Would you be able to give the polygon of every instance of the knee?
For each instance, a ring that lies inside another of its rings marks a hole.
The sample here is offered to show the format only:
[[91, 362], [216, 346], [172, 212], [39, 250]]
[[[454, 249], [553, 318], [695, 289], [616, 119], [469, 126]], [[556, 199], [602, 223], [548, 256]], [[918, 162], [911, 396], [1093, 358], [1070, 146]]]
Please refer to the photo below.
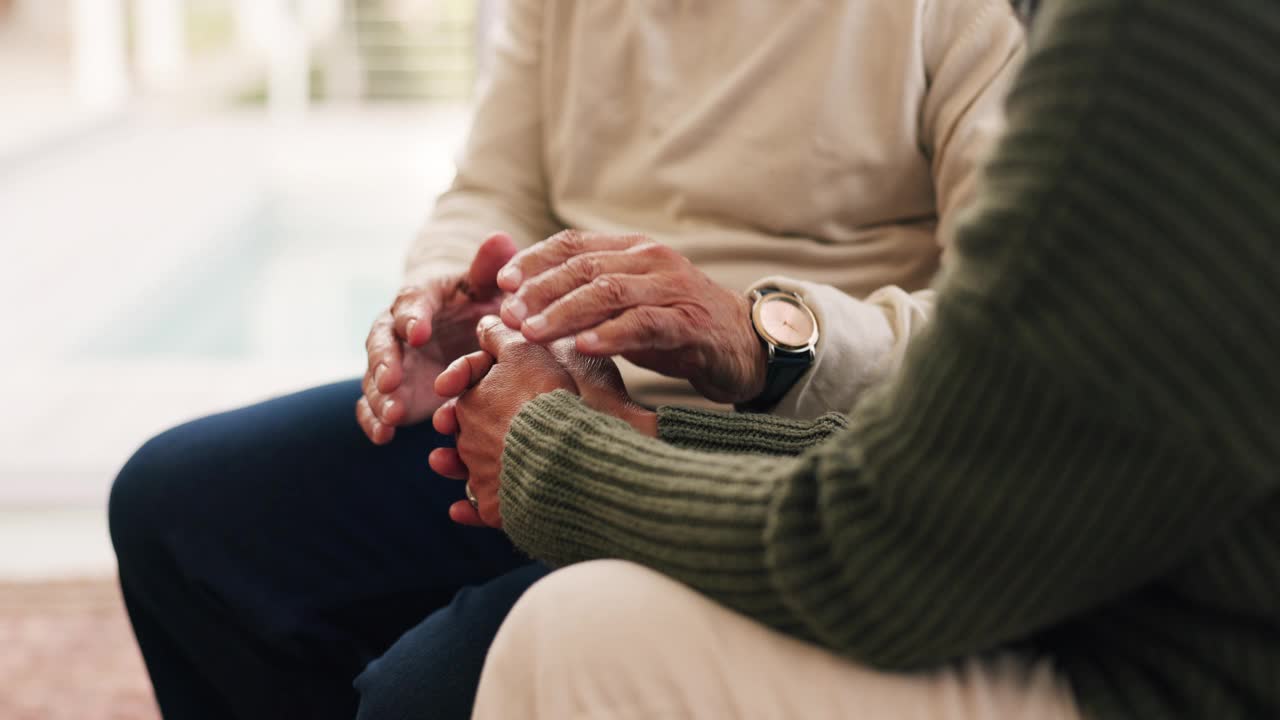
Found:
[[150, 439], [132, 455], [119, 472], [111, 487], [108, 502], [108, 522], [111, 539], [117, 553], [122, 559], [155, 538], [161, 526], [170, 524], [180, 509], [177, 493], [173, 492], [172, 484], [182, 471], [175, 467], [177, 454], [173, 449], [172, 436], [174, 429]]
[[[556, 666], [570, 674], [589, 671], [601, 674], [634, 669], [650, 660], [662, 662], [663, 648], [670, 645], [667, 634], [679, 632], [679, 618], [685, 615], [689, 599], [697, 594], [676, 581], [640, 565], [617, 560], [602, 560], [578, 564], [556, 571], [532, 586], [515, 606], [500, 631], [487, 662], [501, 667], [505, 656], [519, 664], [532, 661], [542, 667]], [[537, 639], [555, 638], [554, 642], [537, 642]]]
[[404, 672], [389, 658], [374, 659], [356, 678], [353, 684], [359, 695], [359, 702], [356, 720], [382, 720], [429, 715], [435, 707], [431, 697], [419, 691], [425, 680]]
[[688, 588], [660, 574], [632, 563], [610, 560], [585, 563], [554, 572], [528, 590], [503, 625], [486, 660], [476, 700], [475, 718], [531, 717], [545, 718], [602, 716], [667, 717], [688, 715], [678, 709], [682, 690], [676, 668], [689, 666], [688, 650], [708, 640], [706, 628], [699, 626], [698, 602], [707, 602]]

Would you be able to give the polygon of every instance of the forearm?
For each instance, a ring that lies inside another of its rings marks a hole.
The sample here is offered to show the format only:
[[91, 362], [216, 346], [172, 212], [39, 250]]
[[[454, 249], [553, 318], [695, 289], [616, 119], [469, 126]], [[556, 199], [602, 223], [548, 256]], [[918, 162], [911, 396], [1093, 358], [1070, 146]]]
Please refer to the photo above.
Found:
[[[658, 569], [757, 619], [881, 667], [910, 668], [982, 651], [1015, 640], [1130, 590], [1173, 564], [1221, 530], [1247, 499], [1242, 487], [1221, 483], [1213, 463], [1199, 448], [1166, 434], [1142, 432], [1115, 421], [1098, 394], [1059, 392], [1055, 379], [1019, 348], [980, 343], [991, 321], [940, 320], [939, 332], [928, 332], [902, 377], [861, 404], [849, 429], [796, 458], [689, 450], [641, 436], [619, 421], [592, 412], [567, 393], [548, 394], [526, 405], [507, 434], [501, 495], [504, 528], [523, 550], [556, 566], [605, 556], [627, 559]], [[943, 353], [951, 357], [943, 363], [919, 359]]]
[[[788, 615], [768, 589], [762, 562], [769, 500], [775, 486], [771, 476], [798, 463], [797, 458], [723, 454], [684, 449], [636, 433], [623, 421], [593, 411], [569, 393], [555, 392], [534, 399], [516, 416], [506, 437], [500, 495], [504, 528], [521, 548], [554, 567], [604, 556], [630, 558], [660, 569], [699, 588], [716, 587], [740, 601], [730, 604], [781, 623]], [[545, 482], [550, 477], [573, 478], [569, 483]], [[665, 509], [651, 514], [655, 502]]]

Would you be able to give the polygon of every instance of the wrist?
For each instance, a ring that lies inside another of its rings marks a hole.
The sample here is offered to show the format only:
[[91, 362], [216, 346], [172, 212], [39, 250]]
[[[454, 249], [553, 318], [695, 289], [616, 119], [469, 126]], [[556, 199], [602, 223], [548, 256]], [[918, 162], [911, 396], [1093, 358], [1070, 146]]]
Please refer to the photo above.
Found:
[[768, 366], [768, 351], [756, 331], [752, 318], [753, 301], [750, 295], [738, 293], [738, 320], [736, 324], [739, 328], [741, 365], [741, 380], [732, 402], [737, 403], [746, 402], [759, 396], [764, 391], [767, 380]]
[[590, 408], [596, 411], [625, 421], [640, 433], [653, 437], [657, 437], [657, 413], [652, 411], [624, 396], [619, 396], [609, 393], [599, 393], [588, 390], [581, 394], [582, 401]]
[[633, 404], [627, 410], [623, 419], [642, 435], [656, 438], [658, 434], [658, 414], [652, 410]]

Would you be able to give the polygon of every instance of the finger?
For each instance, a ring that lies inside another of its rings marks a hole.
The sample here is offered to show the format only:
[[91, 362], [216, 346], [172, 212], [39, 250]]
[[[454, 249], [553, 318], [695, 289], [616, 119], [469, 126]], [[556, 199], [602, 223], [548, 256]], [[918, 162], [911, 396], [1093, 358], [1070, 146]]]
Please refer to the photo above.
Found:
[[[384, 424], [393, 427], [397, 426], [403, 423], [407, 414], [407, 407], [405, 403], [392, 396], [385, 395], [381, 397], [381, 403], [378, 407], [376, 414], [379, 420]], [[372, 398], [370, 399], [371, 407], [374, 407]]]
[[501, 314], [508, 326], [517, 327], [527, 318], [539, 314], [550, 304], [576, 289], [589, 284], [605, 274], [652, 274], [663, 269], [666, 256], [675, 253], [664, 246], [653, 243], [644, 243], [622, 251], [608, 251], [590, 252], [575, 256], [531, 278], [527, 278], [518, 291], [510, 296], [502, 305]]
[[439, 433], [445, 435], [454, 435], [458, 433], [460, 427], [457, 419], [456, 408], [456, 400], [450, 400], [441, 405], [433, 415], [433, 427]]
[[394, 391], [402, 380], [403, 374], [401, 345], [395, 336], [393, 328], [393, 321], [390, 311], [385, 311], [375, 321], [366, 340], [367, 359], [366, 380], [372, 382], [380, 392], [387, 393]]
[[430, 340], [432, 333], [432, 320], [435, 312], [444, 302], [445, 287], [448, 282], [430, 282], [422, 287], [412, 287], [402, 288], [390, 308], [395, 338], [413, 347], [419, 347]]
[[544, 343], [584, 331], [613, 318], [630, 309], [643, 306], [659, 306], [677, 299], [665, 279], [647, 275], [602, 275], [589, 284], [579, 287], [553, 303], [538, 315], [528, 318], [521, 328], [524, 337], [533, 342]]
[[362, 384], [365, 399], [375, 418], [383, 424], [394, 426], [400, 424], [406, 414], [406, 406], [392, 394], [379, 392], [375, 381], [367, 374]]
[[493, 365], [494, 359], [488, 352], [481, 350], [460, 357], [453, 361], [436, 379], [434, 385], [435, 392], [442, 397], [457, 397], [481, 380]]
[[519, 249], [513, 239], [507, 233], [493, 233], [480, 245], [468, 271], [469, 289], [472, 299], [481, 301], [491, 299], [500, 292], [497, 281], [498, 272], [517, 254]]
[[358, 423], [365, 434], [375, 445], [385, 445], [391, 441], [395, 433], [395, 428], [381, 423], [374, 415], [369, 406], [367, 398], [362, 396], [356, 403], [356, 415]]
[[429, 454], [428, 463], [432, 470], [443, 477], [455, 480], [465, 480], [467, 476], [467, 469], [461, 460], [457, 450], [453, 448], [437, 448]]
[[564, 262], [572, 257], [589, 252], [624, 250], [650, 240], [640, 235], [617, 235], [581, 232], [576, 230], [565, 230], [519, 253], [498, 273], [497, 283], [500, 288], [512, 293], [521, 286], [522, 282]]
[[450, 506], [449, 511], [450, 518], [458, 524], [476, 527], [489, 527], [481, 518], [478, 510], [472, 506], [468, 501], [463, 500], [455, 502]]
[[366, 398], [362, 396], [355, 402], [355, 414], [358, 424], [362, 431], [372, 443], [374, 440], [374, 419], [368, 407]]
[[692, 338], [687, 337], [689, 321], [687, 316], [679, 310], [667, 307], [656, 307], [645, 305], [628, 310], [616, 317], [576, 336], [576, 348], [585, 355], [606, 356], [653, 350], [675, 350], [690, 344]]
[[525, 345], [526, 341], [520, 332], [507, 327], [498, 316], [488, 315], [481, 318], [477, 325], [477, 336], [480, 348], [491, 356], [494, 362], [502, 362], [504, 357], [513, 346]]

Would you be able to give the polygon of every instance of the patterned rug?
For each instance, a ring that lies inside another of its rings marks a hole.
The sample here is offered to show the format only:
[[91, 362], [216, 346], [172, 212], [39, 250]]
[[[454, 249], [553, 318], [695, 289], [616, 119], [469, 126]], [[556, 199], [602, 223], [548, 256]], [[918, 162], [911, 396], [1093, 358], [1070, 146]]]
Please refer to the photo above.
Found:
[[114, 580], [95, 580], [24, 584], [0, 583], [0, 718], [7, 720], [158, 720], [159, 716], [141, 660]]

